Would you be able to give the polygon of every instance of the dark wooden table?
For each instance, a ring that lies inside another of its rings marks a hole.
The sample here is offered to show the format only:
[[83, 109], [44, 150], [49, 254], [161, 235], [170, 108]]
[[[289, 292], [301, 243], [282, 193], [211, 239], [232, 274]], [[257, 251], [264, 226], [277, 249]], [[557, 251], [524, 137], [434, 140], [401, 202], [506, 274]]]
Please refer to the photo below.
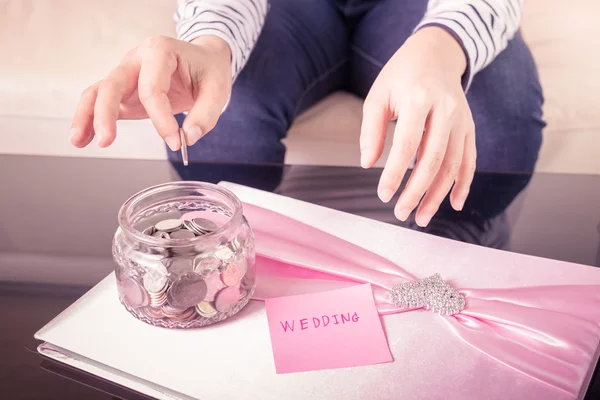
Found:
[[[34, 333], [110, 272], [113, 267], [110, 249], [118, 208], [130, 195], [148, 186], [172, 180], [232, 181], [363, 216], [397, 224], [392, 211], [393, 204], [382, 204], [375, 195], [380, 170], [364, 170], [357, 168], [219, 164], [193, 164], [185, 169], [165, 161], [145, 161], [18, 156], [0, 156], [0, 398], [9, 400], [26, 399], [76, 399], [145, 398], [140, 395], [76, 370], [43, 359], [37, 354]], [[402, 225], [451, 238], [505, 250], [591, 265], [600, 266], [600, 176], [582, 175], [501, 173], [490, 172], [477, 174], [463, 212], [455, 213], [446, 201], [427, 229], [418, 228], [412, 219]], [[597, 372], [585, 399], [600, 398], [600, 380]]]

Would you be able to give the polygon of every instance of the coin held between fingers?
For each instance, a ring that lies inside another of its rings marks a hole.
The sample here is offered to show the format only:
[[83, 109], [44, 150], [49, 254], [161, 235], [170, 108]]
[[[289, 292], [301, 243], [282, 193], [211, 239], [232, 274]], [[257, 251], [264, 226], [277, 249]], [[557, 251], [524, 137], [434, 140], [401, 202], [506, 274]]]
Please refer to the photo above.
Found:
[[184, 166], [188, 166], [188, 162], [187, 145], [185, 135], [183, 128], [180, 128], [179, 130], [181, 142], [181, 150], [182, 158]]

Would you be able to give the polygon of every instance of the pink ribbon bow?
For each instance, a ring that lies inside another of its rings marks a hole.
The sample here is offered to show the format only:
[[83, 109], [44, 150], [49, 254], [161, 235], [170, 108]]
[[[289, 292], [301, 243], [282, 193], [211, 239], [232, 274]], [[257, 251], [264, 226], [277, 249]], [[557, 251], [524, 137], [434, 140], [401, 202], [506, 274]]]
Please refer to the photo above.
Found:
[[[498, 289], [462, 289], [458, 291], [466, 297], [466, 306], [461, 312], [448, 316], [431, 315], [443, 319], [452, 332], [464, 342], [500, 363], [544, 384], [576, 398], [584, 381], [589, 378], [589, 366], [594, 364], [600, 338], [600, 285], [561, 285]], [[391, 289], [398, 284], [418, 278], [384, 258], [351, 243], [285, 216], [250, 204], [244, 204], [244, 213], [255, 232], [257, 260], [257, 287], [253, 299], [262, 300], [272, 297], [329, 290], [359, 283], [371, 283], [377, 308], [380, 314], [402, 313], [413, 309], [396, 307], [390, 294]]]

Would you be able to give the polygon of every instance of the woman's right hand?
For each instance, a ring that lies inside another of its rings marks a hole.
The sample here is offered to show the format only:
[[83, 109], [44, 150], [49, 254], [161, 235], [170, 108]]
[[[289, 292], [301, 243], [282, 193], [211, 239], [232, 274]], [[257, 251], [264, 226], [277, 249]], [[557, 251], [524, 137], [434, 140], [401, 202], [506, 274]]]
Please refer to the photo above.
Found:
[[119, 66], [112, 70], [106, 78], [94, 84], [83, 92], [72, 122], [71, 141], [75, 147], [86, 147], [97, 135], [99, 147], [108, 147], [116, 139], [116, 120], [121, 119], [151, 119], [157, 131], [173, 151], [180, 149], [179, 127], [174, 115], [189, 110], [183, 125], [188, 145], [192, 145], [215, 126], [220, 115], [230, 96], [232, 84], [231, 73], [231, 55], [229, 45], [217, 36], [201, 36], [190, 43], [167, 37], [154, 37], [147, 40], [140, 46], [128, 52]]

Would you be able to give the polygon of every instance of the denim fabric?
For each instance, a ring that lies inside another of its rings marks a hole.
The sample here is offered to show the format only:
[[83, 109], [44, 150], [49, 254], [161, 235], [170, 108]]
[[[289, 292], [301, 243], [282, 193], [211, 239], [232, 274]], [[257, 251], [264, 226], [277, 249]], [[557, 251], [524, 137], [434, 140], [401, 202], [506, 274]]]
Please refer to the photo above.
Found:
[[[190, 160], [216, 162], [283, 163], [285, 148], [281, 141], [297, 115], [333, 91], [346, 90], [362, 97], [366, 95], [382, 67], [410, 35], [425, 13], [427, 0], [270, 0], [271, 7], [263, 30], [246, 66], [234, 84], [230, 102], [214, 130], [188, 149]], [[514, 171], [533, 171], [541, 143], [543, 126], [542, 113], [543, 97], [534, 61], [519, 32], [492, 64], [476, 75], [467, 95], [475, 122], [478, 154], [477, 170]], [[169, 151], [171, 159], [176, 160], [181, 156]]]

